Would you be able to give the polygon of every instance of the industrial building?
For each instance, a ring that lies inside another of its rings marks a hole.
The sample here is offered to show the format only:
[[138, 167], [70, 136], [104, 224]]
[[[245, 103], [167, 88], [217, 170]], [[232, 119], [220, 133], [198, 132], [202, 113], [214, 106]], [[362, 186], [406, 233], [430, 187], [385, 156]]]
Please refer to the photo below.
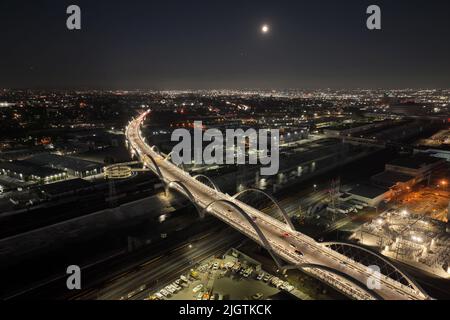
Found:
[[411, 175], [405, 174], [400, 172], [390, 171], [385, 171], [373, 176], [371, 180], [373, 184], [380, 187], [384, 187], [388, 188], [396, 193], [403, 192], [411, 189], [415, 185], [420, 181], [417, 178]]
[[422, 153], [428, 155], [432, 157], [444, 159], [445, 161], [450, 162], [450, 151], [441, 149], [428, 149], [426, 150], [416, 150], [417, 152]]
[[351, 196], [346, 200], [355, 200], [363, 202], [367, 204], [372, 207], [377, 207], [381, 202], [390, 200], [392, 196], [392, 192], [389, 188], [385, 187], [376, 186], [368, 184], [362, 184], [364, 185], [359, 185], [347, 192]]
[[93, 186], [90, 182], [79, 178], [76, 179], [68, 180], [62, 182], [49, 184], [39, 187], [39, 190], [44, 197], [49, 200], [53, 200], [69, 196], [76, 194], [81, 191], [90, 190], [94, 191]]
[[421, 154], [417, 154], [407, 158], [403, 158], [397, 159], [391, 162], [386, 165], [386, 171], [391, 171], [400, 173], [414, 177], [419, 182], [429, 179], [434, 171], [439, 169], [446, 165], [446, 161], [444, 159], [433, 157], [427, 155]]
[[0, 162], [0, 174], [25, 182], [48, 183], [57, 181], [65, 179], [67, 175], [64, 171], [34, 164], [27, 161], [12, 161], [10, 162]]
[[103, 170], [103, 165], [95, 162], [64, 156], [47, 153], [33, 156], [27, 159], [27, 162], [38, 165], [65, 171], [68, 175], [81, 178], [101, 174]]
[[370, 123], [366, 122], [362, 123], [342, 123], [336, 126], [324, 129], [324, 134], [329, 137], [341, 137], [359, 135], [357, 134], [372, 130], [381, 129], [389, 126], [394, 124], [394, 122], [388, 120], [386, 121], [382, 121]]
[[433, 172], [442, 168], [446, 164], [445, 160], [421, 154], [407, 158], [403, 158], [394, 160], [385, 166], [385, 171], [371, 177], [370, 183], [357, 186], [347, 193], [351, 195], [351, 199], [362, 201], [373, 207], [377, 207], [381, 202], [391, 200], [392, 198], [410, 190], [416, 185], [421, 182], [431, 178]]

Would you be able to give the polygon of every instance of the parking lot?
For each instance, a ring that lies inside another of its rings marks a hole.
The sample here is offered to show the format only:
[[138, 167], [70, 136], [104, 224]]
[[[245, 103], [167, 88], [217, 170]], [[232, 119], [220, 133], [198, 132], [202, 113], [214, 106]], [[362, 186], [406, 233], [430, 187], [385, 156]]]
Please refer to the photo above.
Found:
[[243, 259], [230, 255], [226, 255], [223, 259], [215, 258], [208, 259], [195, 268], [173, 280], [172, 282], [159, 289], [157, 292], [151, 293], [147, 300], [261, 300], [272, 299], [281, 292], [287, 293], [292, 292], [296, 289], [287, 282], [261, 270], [259, 266]]

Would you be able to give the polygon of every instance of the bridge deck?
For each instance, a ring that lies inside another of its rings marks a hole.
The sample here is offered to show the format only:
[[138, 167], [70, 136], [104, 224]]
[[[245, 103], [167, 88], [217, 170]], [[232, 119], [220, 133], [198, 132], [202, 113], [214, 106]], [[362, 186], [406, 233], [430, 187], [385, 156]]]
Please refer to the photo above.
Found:
[[[166, 185], [172, 184], [173, 188], [190, 197], [197, 207], [204, 209], [208, 208], [208, 212], [228, 224], [266, 248], [293, 266], [300, 266], [305, 264], [323, 266], [338, 273], [348, 275], [348, 278], [337, 276], [329, 271], [313, 268], [307, 270], [310, 274], [352, 297], [358, 299], [373, 299], [374, 295], [370, 295], [371, 289], [358, 287], [357, 283], [363, 284], [372, 283], [374, 279], [380, 283], [381, 289], [372, 290], [383, 299], [396, 300], [403, 300], [407, 299], [416, 300], [430, 298], [418, 288], [406, 286], [382, 274], [375, 274], [367, 267], [317, 242], [313, 239], [301, 233], [294, 231], [287, 225], [238, 200], [205, 185], [166, 159], [154, 148], [146, 144], [140, 133], [140, 126], [149, 113], [145, 113], [137, 119], [132, 121], [128, 127], [126, 134], [131, 147], [144, 164], [158, 174]], [[257, 231], [245, 218], [230, 206], [227, 202], [238, 206], [255, 221], [270, 247], [267, 248]], [[350, 279], [355, 279], [353, 283]]]

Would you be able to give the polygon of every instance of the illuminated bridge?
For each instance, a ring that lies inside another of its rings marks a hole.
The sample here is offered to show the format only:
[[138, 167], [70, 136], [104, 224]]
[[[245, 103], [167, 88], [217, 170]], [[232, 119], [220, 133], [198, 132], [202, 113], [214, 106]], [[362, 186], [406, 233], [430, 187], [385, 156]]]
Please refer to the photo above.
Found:
[[[141, 126], [150, 112], [146, 112], [130, 122], [126, 130], [126, 135], [129, 148], [133, 155], [139, 158], [145, 168], [149, 169], [156, 174], [166, 187], [166, 191], [173, 190], [179, 192], [190, 200], [202, 216], [206, 214], [210, 214], [223, 221], [262, 246], [268, 251], [278, 266], [282, 270], [300, 269], [333, 287], [351, 298], [365, 300], [420, 300], [431, 299], [426, 293], [415, 281], [382, 257], [368, 250], [355, 245], [340, 243], [318, 243], [313, 239], [295, 230], [287, 214], [272, 197], [257, 189], [246, 190], [233, 197], [227, 194], [222, 193], [212, 180], [205, 176], [193, 176], [171, 162], [170, 157], [161, 153], [156, 146], [149, 146], [141, 135]], [[256, 209], [240, 200], [242, 193], [256, 192], [265, 196], [274, 203], [281, 219], [277, 219]]]

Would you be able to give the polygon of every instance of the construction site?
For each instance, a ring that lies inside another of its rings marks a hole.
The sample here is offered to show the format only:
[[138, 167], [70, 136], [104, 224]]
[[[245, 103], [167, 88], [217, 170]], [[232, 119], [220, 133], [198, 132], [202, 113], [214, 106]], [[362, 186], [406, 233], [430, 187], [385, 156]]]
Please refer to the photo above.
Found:
[[[430, 218], [444, 222], [448, 222], [448, 205], [450, 198], [450, 191], [444, 189], [440, 189], [427, 187], [424, 187], [417, 190], [406, 193], [397, 199], [398, 203], [412, 213], [423, 214], [429, 216]], [[448, 181], [445, 181], [445, 185], [447, 185]], [[443, 180], [442, 184], [444, 184]]]

